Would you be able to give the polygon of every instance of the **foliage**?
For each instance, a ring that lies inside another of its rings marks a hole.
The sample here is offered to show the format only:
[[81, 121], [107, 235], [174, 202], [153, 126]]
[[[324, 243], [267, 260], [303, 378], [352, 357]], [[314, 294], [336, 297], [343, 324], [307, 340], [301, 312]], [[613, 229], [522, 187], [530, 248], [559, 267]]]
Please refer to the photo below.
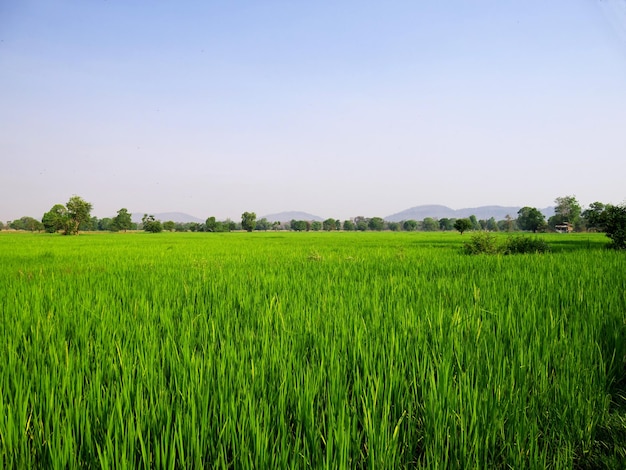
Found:
[[251, 232], [255, 229], [256, 223], [256, 214], [253, 212], [244, 212], [241, 217], [242, 221], [241, 220], [241, 225], [242, 229]]
[[266, 218], [262, 218], [258, 220], [257, 220], [255, 228], [255, 230], [262, 231], [266, 231], [271, 229], [272, 227], [272, 223]]
[[601, 461], [604, 454], [614, 456], [614, 468], [623, 468], [619, 452], [625, 447], [624, 396], [626, 344], [623, 302], [626, 258], [610, 250], [587, 250], [587, 239], [603, 241], [605, 235], [541, 236], [549, 241], [567, 238], [572, 250], [540, 256], [465, 256], [459, 253], [463, 239], [452, 233], [345, 233], [338, 236], [260, 233], [244, 237], [195, 233], [164, 234], [158, 237], [102, 234], [75, 238], [2, 232], [0, 256], [0, 363], [0, 468], [392, 468], [571, 469]]
[[80, 196], [73, 195], [66, 204], [68, 222], [65, 227], [64, 235], [73, 234], [78, 234], [81, 223], [88, 221], [90, 218], [90, 213], [92, 209], [92, 204], [82, 199]]
[[345, 220], [343, 223], [343, 230], [346, 231], [354, 231], [356, 230], [356, 226], [353, 221], [349, 220]]
[[602, 221], [606, 235], [611, 239], [610, 247], [617, 249], [626, 249], [626, 204], [620, 205], [607, 205], [602, 216]]
[[46, 232], [50, 233], [54, 233], [60, 230], [66, 231], [69, 224], [69, 218], [66, 207], [61, 204], [55, 204], [51, 209], [51, 210], [45, 213], [42, 218], [42, 222]]
[[568, 223], [572, 225], [576, 230], [580, 230], [580, 222], [581, 208], [575, 196], [565, 196], [555, 198], [555, 216], [550, 217], [548, 224], [553, 230], [558, 225]]
[[305, 231], [309, 230], [309, 224], [307, 221], [301, 220], [291, 220], [290, 224], [290, 228], [291, 230], [300, 232], [301, 231]]
[[132, 227], [132, 219], [131, 215], [126, 208], [122, 208], [117, 211], [117, 215], [114, 217], [112, 225], [116, 230], [125, 232]]
[[163, 230], [170, 232], [174, 231], [176, 227], [176, 223], [173, 221], [170, 220], [165, 222], [162, 225]]
[[497, 254], [502, 251], [498, 243], [496, 236], [486, 231], [478, 231], [472, 235], [470, 241], [464, 243], [464, 252], [471, 255], [482, 254]]
[[518, 211], [517, 223], [520, 229], [523, 230], [535, 232], [544, 228], [546, 224], [545, 217], [537, 208], [525, 206]]
[[545, 253], [550, 251], [550, 247], [546, 241], [540, 238], [521, 235], [509, 237], [504, 247], [504, 253], [507, 254], [541, 253]]
[[413, 231], [417, 230], [418, 224], [419, 223], [415, 220], [411, 219], [403, 222], [403, 227], [405, 231]]
[[384, 220], [380, 217], [373, 217], [368, 221], [367, 226], [368, 228], [373, 231], [381, 231], [385, 228], [385, 224]]
[[591, 230], [600, 231], [604, 230], [603, 214], [606, 207], [604, 203], [598, 202], [594, 202], [589, 205], [589, 208], [582, 212], [582, 218], [585, 224], [587, 230]]
[[322, 223], [319, 221], [312, 221], [311, 224], [311, 230], [316, 231], [320, 231], [322, 228]]
[[323, 221], [323, 229], [326, 231], [332, 231], [337, 229], [337, 225], [336, 220], [332, 218], [329, 218]]
[[154, 215], [143, 214], [142, 220], [143, 230], [150, 233], [159, 233], [163, 231], [163, 227], [160, 221], [155, 219]]
[[426, 217], [422, 222], [422, 230], [425, 231], [435, 231], [439, 229], [439, 225], [437, 221], [434, 219], [430, 217]]
[[456, 219], [453, 226], [462, 236], [465, 231], [466, 231], [472, 228], [472, 222], [467, 218], [459, 218], [461, 219]]
[[33, 231], [40, 231], [44, 229], [44, 225], [37, 220], [29, 216], [25, 216], [13, 221], [9, 224], [9, 228], [16, 230]]

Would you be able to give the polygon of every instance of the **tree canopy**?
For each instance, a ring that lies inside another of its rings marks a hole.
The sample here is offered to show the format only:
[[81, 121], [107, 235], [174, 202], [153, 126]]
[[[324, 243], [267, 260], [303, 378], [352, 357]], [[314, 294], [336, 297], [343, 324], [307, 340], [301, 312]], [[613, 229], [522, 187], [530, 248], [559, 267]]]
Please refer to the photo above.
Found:
[[519, 210], [518, 213], [517, 223], [520, 229], [529, 231], [536, 232], [541, 228], [545, 227], [545, 217], [537, 208], [531, 207], [526, 206]]

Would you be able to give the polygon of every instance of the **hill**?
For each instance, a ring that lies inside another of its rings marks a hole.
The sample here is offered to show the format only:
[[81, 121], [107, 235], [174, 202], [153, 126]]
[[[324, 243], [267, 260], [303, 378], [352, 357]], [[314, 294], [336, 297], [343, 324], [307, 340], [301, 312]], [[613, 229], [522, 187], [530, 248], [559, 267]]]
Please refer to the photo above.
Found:
[[[465, 208], [456, 210], [442, 205], [423, 205], [413, 207], [397, 213], [385, 217], [385, 220], [395, 222], [406, 220], [422, 220], [427, 217], [431, 217], [436, 219], [447, 218], [465, 218], [475, 214], [477, 219], [488, 219], [493, 217], [497, 220], [502, 220], [508, 215], [515, 219], [521, 207], [515, 206], [501, 206], [495, 205], [470, 208]], [[538, 209], [547, 217], [554, 215], [554, 207]]]
[[265, 218], [271, 222], [277, 221], [282, 223], [284, 222], [288, 222], [292, 220], [319, 221], [323, 221], [324, 219], [318, 216], [309, 213], [298, 211], [287, 211], [273, 214], [265, 215], [259, 218]]
[[[155, 219], [159, 220], [163, 222], [168, 221], [172, 221], [178, 223], [186, 223], [190, 222], [203, 223], [206, 221], [188, 214], [180, 212], [166, 212], [164, 213], [147, 213], [150, 215], [154, 215]], [[134, 212], [131, 217], [134, 223], [140, 223], [145, 213]]]

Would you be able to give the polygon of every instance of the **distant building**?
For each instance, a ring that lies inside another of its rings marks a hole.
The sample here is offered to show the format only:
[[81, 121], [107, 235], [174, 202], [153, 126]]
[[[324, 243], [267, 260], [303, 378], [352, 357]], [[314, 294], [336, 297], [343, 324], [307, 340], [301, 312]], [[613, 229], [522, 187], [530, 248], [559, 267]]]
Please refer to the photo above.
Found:
[[567, 222], [565, 223], [556, 225], [554, 230], [558, 233], [569, 233], [573, 232], [573, 226], [571, 223]]

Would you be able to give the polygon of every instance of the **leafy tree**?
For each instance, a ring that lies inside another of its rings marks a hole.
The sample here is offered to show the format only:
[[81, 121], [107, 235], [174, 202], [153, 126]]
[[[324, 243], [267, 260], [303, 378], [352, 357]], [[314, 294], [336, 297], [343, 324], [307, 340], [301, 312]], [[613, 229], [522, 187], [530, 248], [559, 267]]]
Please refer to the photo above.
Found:
[[81, 223], [87, 222], [90, 218], [90, 213], [92, 208], [92, 204], [82, 199], [80, 196], [73, 195], [66, 204], [68, 223], [66, 224], [64, 233], [65, 235], [72, 234], [78, 234]]
[[175, 230], [176, 225], [174, 221], [169, 220], [169, 221], [164, 222], [162, 225], [163, 230], [171, 232]]
[[256, 222], [256, 230], [261, 231], [266, 231], [270, 229], [271, 228], [271, 224], [266, 218], [262, 218]]
[[403, 222], [403, 227], [405, 231], [413, 231], [417, 230], [418, 224], [419, 223], [415, 220], [410, 219]]
[[580, 222], [581, 208], [574, 195], [555, 198], [555, 215], [549, 219], [549, 224], [552, 229], [557, 225], [568, 223], [572, 224], [577, 230], [580, 229]]
[[359, 231], [366, 231], [368, 227], [368, 223], [365, 219], [361, 219], [361, 220], [356, 221], [356, 229]]
[[205, 231], [208, 232], [216, 232], [217, 222], [215, 217], [211, 216], [206, 219], [205, 224]]
[[612, 240], [611, 245], [613, 248], [620, 249], [626, 249], [626, 204], [616, 206], [612, 205], [607, 205], [603, 213], [602, 220], [606, 235]]
[[340, 231], [342, 227], [341, 221], [338, 219], [336, 219], [335, 222], [335, 229], [338, 231]]
[[462, 236], [465, 231], [466, 231], [472, 228], [472, 223], [469, 218], [463, 218], [459, 219], [456, 219], [454, 223], [454, 228], [458, 231], [459, 231]]
[[114, 223], [114, 219], [110, 218], [103, 218], [98, 220], [97, 225], [97, 230], [102, 231], [117, 231], [119, 230], [115, 224]]
[[588, 230], [594, 230], [599, 231], [603, 230], [603, 214], [606, 207], [604, 203], [598, 202], [594, 202], [589, 205], [589, 208], [582, 212], [582, 218]]
[[42, 222], [46, 232], [50, 233], [54, 233], [60, 230], [66, 230], [66, 228], [69, 224], [69, 218], [66, 207], [61, 204], [55, 204], [51, 209], [51, 210], [45, 213], [42, 218]]
[[155, 219], [154, 215], [143, 214], [145, 215], [142, 218], [142, 223], [144, 231], [152, 233], [159, 233], [163, 231], [163, 227], [160, 221]]
[[450, 231], [454, 229], [454, 221], [453, 219], [445, 218], [441, 218], [443, 219], [439, 219], [439, 224], [440, 230], [446, 231]]
[[486, 229], [490, 231], [495, 232], [499, 231], [497, 222], [496, 221], [494, 217], [491, 217], [491, 218], [487, 220], [486, 227]]
[[322, 228], [322, 223], [318, 221], [312, 221], [311, 224], [311, 229], [314, 231], [320, 231]]
[[247, 231], [249, 232], [253, 231], [256, 225], [256, 214], [253, 212], [244, 212], [242, 215], [242, 219], [241, 223], [242, 229]]
[[331, 218], [327, 218], [329, 219], [324, 220], [322, 226], [323, 224], [323, 229], [326, 231], [332, 231], [336, 229], [336, 223], [335, 219]]
[[439, 229], [439, 225], [437, 221], [430, 217], [426, 217], [422, 222], [422, 230], [425, 231], [436, 231]]
[[296, 231], [307, 231], [308, 229], [308, 225], [306, 221], [302, 220], [291, 220], [290, 225], [290, 229]]
[[400, 231], [401, 229], [401, 224], [398, 222], [389, 222], [388, 225], [389, 230], [394, 231]]
[[367, 225], [370, 230], [377, 231], [381, 231], [384, 229], [385, 223], [383, 219], [379, 217], [373, 217], [368, 221]]
[[0, 231], [5, 229], [5, 225], [1, 220], [0, 223]]
[[471, 229], [472, 228], [474, 230], [480, 230], [481, 228], [481, 227], [475, 215], [470, 215], [469, 219], [472, 225]]
[[122, 208], [117, 211], [117, 215], [113, 219], [113, 225], [117, 230], [125, 232], [132, 227], [132, 219], [131, 215], [126, 208]]
[[544, 228], [546, 224], [545, 217], [537, 208], [525, 206], [518, 211], [517, 223], [521, 230], [528, 230], [536, 233], [538, 229]]
[[9, 227], [15, 230], [35, 231], [39, 231], [44, 229], [43, 223], [33, 218], [28, 216], [24, 216], [17, 220], [12, 221], [9, 225]]
[[354, 231], [356, 230], [356, 226], [353, 221], [349, 220], [345, 220], [343, 223], [343, 230], [346, 231]]

